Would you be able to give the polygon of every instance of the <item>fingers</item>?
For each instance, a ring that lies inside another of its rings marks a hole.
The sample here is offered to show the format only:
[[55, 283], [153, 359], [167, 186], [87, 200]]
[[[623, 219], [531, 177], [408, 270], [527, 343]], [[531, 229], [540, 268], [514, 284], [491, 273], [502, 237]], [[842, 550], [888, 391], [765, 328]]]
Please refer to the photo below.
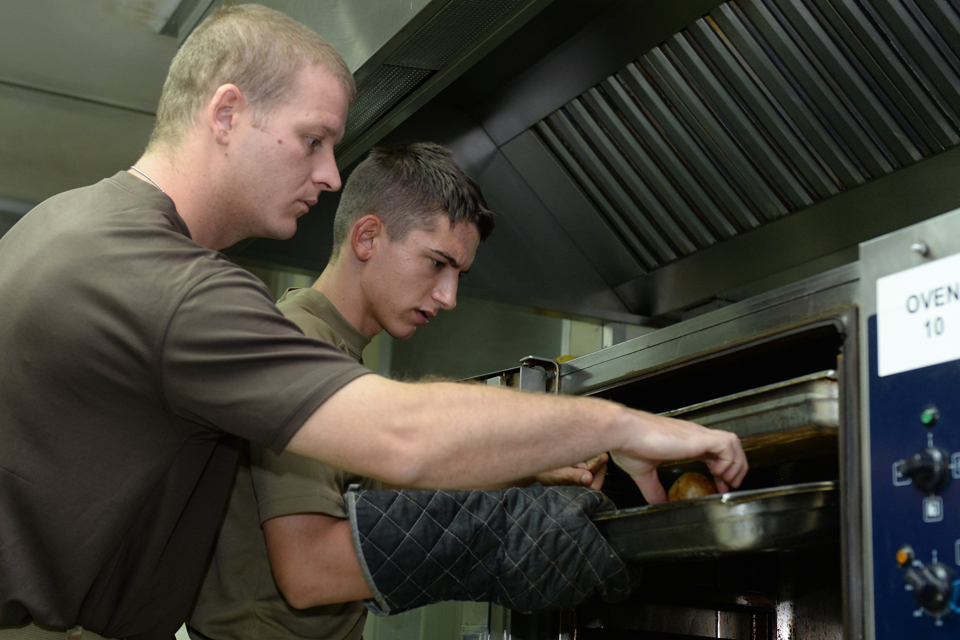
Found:
[[601, 490], [604, 482], [607, 470], [606, 464], [605, 464], [593, 474], [593, 479], [589, 486], [591, 488], [595, 490]]
[[636, 483], [644, 497], [649, 504], [659, 504], [667, 501], [666, 491], [660, 482], [655, 470], [653, 470], [643, 475], [633, 477]]
[[602, 453], [583, 462], [576, 463], [575, 467], [587, 470], [594, 474], [602, 468], [604, 468], [609, 458], [608, 453]]
[[609, 454], [602, 453], [586, 461], [580, 462], [574, 465], [575, 468], [586, 470], [591, 474], [589, 481], [583, 482], [582, 485], [597, 490], [602, 488], [606, 473], [607, 468], [606, 464], [609, 459]]
[[635, 416], [641, 419], [637, 432], [638, 438], [630, 450], [616, 452], [616, 463], [632, 476], [649, 503], [654, 504], [665, 500], [665, 492], [657, 480], [655, 470], [662, 462], [689, 459], [696, 459], [706, 463], [717, 483], [718, 490], [723, 492], [740, 486], [748, 470], [747, 460], [738, 437], [730, 432], [706, 428], [691, 422], [636, 412]]
[[591, 486], [595, 479], [595, 475], [588, 470], [575, 466], [571, 466], [544, 472], [536, 475], [535, 480], [547, 486], [569, 485], [580, 486]]
[[725, 441], [718, 454], [709, 454], [702, 458], [707, 464], [714, 477], [728, 487], [738, 488], [746, 475], [749, 467], [740, 441], [734, 434], [727, 432], [714, 432], [721, 441]]

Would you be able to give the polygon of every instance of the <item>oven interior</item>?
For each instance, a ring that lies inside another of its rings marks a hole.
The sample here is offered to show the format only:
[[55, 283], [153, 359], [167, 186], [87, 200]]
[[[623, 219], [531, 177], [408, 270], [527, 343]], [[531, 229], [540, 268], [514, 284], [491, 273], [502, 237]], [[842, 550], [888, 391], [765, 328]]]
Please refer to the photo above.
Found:
[[[625, 602], [611, 604], [596, 598], [576, 609], [558, 614], [512, 615], [509, 636], [516, 640], [539, 640], [573, 638], [631, 639], [730, 638], [743, 639], [842, 638], [842, 566], [838, 507], [835, 501], [824, 507], [830, 511], [813, 535], [759, 543], [761, 548], [738, 552], [695, 540], [693, 553], [681, 540], [690, 531], [668, 532], [664, 543], [662, 531], [645, 531], [643, 526], [627, 532], [629, 549], [642, 558], [643, 585]], [[781, 392], [795, 381], [825, 381], [842, 387], [845, 345], [850, 338], [841, 323], [827, 319], [665, 366], [636, 377], [619, 380], [591, 394], [646, 411], [687, 417], [705, 424], [703, 412], [733, 415], [735, 419], [720, 426], [736, 431], [746, 415], [752, 422], [751, 433], [740, 433], [751, 468], [739, 492], [761, 492], [778, 488], [829, 482], [836, 486], [840, 478], [839, 411], [845, 389], [836, 389], [833, 417], [823, 426], [805, 414], [784, 421], [782, 415], [791, 396]], [[652, 514], [642, 511], [646, 503], [630, 477], [611, 463], [603, 491], [622, 511], [639, 523]], [[707, 472], [704, 463], [689, 461], [663, 466], [658, 473], [666, 489], [685, 470]], [[663, 549], [645, 549], [645, 539]], [[674, 503], [678, 509], [701, 508]], [[671, 522], [684, 512], [674, 512]]]

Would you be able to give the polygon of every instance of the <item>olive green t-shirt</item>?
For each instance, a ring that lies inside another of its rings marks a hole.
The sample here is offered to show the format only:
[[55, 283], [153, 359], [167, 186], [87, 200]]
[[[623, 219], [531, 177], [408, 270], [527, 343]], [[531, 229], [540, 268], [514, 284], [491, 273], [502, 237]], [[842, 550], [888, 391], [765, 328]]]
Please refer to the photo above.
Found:
[[[367, 609], [361, 602], [354, 602], [297, 610], [290, 607], [279, 592], [272, 575], [261, 525], [267, 519], [295, 513], [318, 513], [341, 518], [346, 516], [342, 496], [348, 486], [355, 483], [370, 489], [380, 489], [380, 483], [291, 453], [276, 454], [257, 446], [251, 446], [248, 460], [242, 460], [226, 518], [221, 530], [212, 562], [188, 626], [195, 639], [201, 636], [215, 640], [285, 638], [309, 638], [313, 640], [357, 640], [361, 638]], [[314, 289], [289, 289], [278, 302], [278, 307], [309, 336], [329, 342], [357, 360], [362, 362], [362, 351], [370, 340], [347, 321], [324, 295]]]

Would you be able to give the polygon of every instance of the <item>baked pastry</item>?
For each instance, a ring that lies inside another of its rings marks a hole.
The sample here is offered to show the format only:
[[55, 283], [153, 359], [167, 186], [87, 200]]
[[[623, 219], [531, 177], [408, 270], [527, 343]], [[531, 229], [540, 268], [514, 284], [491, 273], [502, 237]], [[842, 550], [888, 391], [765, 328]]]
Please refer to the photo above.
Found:
[[667, 493], [668, 501], [673, 501], [690, 499], [718, 493], [717, 489], [713, 481], [705, 475], [695, 472], [688, 472], [681, 475], [673, 484]]

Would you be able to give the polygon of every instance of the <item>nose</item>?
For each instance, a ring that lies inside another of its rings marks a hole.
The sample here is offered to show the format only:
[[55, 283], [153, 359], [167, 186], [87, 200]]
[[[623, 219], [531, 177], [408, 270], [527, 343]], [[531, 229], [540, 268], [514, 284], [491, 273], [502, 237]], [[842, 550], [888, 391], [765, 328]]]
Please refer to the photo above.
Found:
[[329, 191], [333, 192], [337, 191], [341, 188], [342, 184], [339, 172], [333, 152], [319, 154], [319, 159], [313, 173], [312, 178], [313, 182], [319, 186], [321, 191]]
[[452, 273], [446, 275], [434, 290], [433, 295], [434, 300], [445, 310], [451, 310], [455, 308], [456, 304], [456, 297], [459, 279], [457, 273]]

